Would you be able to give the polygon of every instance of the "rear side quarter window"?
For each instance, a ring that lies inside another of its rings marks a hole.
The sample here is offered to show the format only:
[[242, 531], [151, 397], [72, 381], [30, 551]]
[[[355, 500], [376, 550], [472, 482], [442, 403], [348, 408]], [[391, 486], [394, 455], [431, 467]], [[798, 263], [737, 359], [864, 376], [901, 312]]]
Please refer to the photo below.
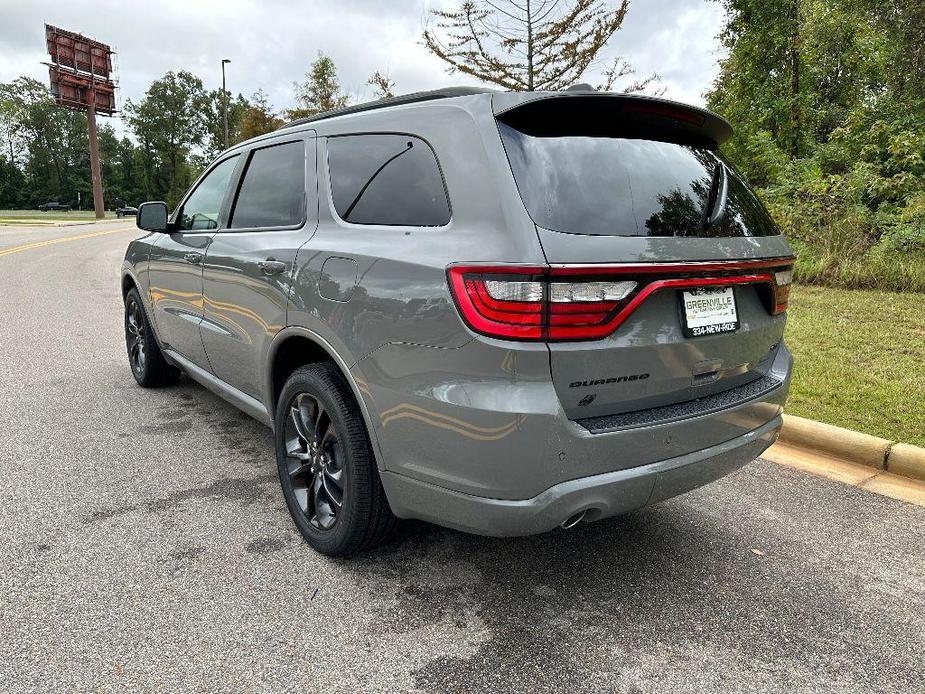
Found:
[[354, 224], [433, 227], [444, 226], [450, 222], [450, 208], [442, 175], [434, 153], [428, 144], [421, 139], [410, 135], [382, 134], [365, 134], [331, 137], [327, 139], [328, 163], [333, 204], [337, 214], [343, 221]]

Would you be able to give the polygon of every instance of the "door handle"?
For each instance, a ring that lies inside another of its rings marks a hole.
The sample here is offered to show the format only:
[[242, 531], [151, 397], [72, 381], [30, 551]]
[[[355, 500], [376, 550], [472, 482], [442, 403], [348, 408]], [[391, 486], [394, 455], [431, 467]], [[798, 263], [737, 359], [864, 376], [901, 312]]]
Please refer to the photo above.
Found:
[[185, 261], [191, 264], [197, 264], [201, 263], [203, 257], [201, 253], [193, 252], [185, 253], [184, 257]]
[[285, 262], [275, 260], [275, 259], [270, 258], [259, 262], [258, 264], [264, 274], [271, 275], [279, 274], [285, 270], [287, 266]]

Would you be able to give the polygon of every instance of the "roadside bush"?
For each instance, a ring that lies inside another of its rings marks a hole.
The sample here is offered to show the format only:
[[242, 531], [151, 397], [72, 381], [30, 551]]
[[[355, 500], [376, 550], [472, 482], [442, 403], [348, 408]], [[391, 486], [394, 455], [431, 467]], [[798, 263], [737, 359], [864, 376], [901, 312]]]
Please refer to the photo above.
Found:
[[898, 114], [886, 107], [876, 109], [865, 108], [849, 115], [845, 125], [836, 129], [828, 141], [817, 145], [811, 156], [789, 160], [767, 132], [754, 134], [743, 144], [753, 180], [767, 182], [757, 189], [793, 245], [800, 250], [801, 257], [795, 270], [798, 281], [850, 288], [865, 288], [904, 291], [925, 291], [925, 119], [922, 111]]

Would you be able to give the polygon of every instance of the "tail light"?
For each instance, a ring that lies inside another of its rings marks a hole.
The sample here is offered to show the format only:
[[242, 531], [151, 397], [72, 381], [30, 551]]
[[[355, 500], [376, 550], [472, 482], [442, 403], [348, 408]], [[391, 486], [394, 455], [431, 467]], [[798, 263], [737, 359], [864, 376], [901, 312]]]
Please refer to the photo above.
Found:
[[458, 307], [463, 317], [470, 327], [476, 331], [494, 337], [522, 340], [544, 340], [546, 336], [545, 326], [546, 268], [538, 267], [510, 266], [493, 267], [483, 266], [474, 267], [452, 266], [448, 271], [449, 283]]
[[776, 315], [785, 312], [789, 304], [790, 287], [792, 283], [793, 275], [793, 265], [780, 269], [774, 272], [774, 307], [773, 314]]
[[[465, 322], [475, 331], [496, 338], [530, 341], [574, 341], [600, 339], [614, 332], [648, 296], [659, 290], [742, 284], [759, 284], [770, 288], [773, 300], [768, 312], [777, 314], [786, 310], [792, 274], [792, 259], [771, 261], [714, 262], [710, 263], [599, 265], [577, 266], [453, 265], [448, 268], [448, 280], [454, 300]], [[747, 271], [766, 268], [776, 270], [757, 273]]]

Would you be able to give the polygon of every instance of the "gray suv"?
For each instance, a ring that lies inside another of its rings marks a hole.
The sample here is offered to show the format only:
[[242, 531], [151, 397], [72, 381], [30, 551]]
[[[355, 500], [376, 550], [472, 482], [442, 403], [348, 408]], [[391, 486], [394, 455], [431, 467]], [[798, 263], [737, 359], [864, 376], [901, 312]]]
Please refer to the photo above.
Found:
[[728, 123], [708, 111], [660, 99], [585, 91], [510, 93], [458, 88], [398, 97], [297, 121], [227, 150], [206, 170], [171, 215], [162, 201], [142, 204], [136, 223], [150, 234], [130, 243], [122, 269], [126, 340], [132, 373], [142, 387], [170, 385], [181, 371], [273, 429], [281, 488], [295, 523], [308, 543], [325, 554], [348, 555], [382, 541], [398, 518], [416, 518], [474, 533], [501, 536], [533, 534], [620, 514], [714, 481], [758, 456], [777, 438], [793, 360], [782, 340], [794, 257], [789, 246], [749, 186], [718, 150], [733, 133]]

